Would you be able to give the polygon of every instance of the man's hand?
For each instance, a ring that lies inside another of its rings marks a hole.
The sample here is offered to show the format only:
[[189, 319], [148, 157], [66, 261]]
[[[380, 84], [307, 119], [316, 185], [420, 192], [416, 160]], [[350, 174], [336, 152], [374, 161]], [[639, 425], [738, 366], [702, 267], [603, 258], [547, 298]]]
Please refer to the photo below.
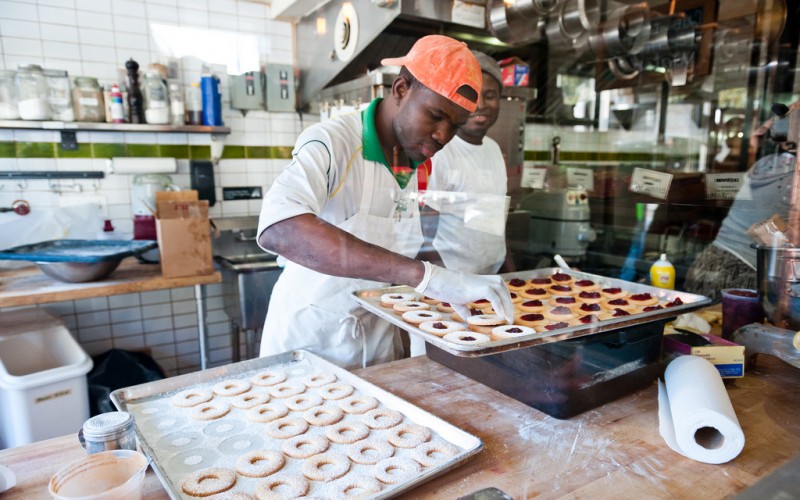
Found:
[[437, 266], [425, 262], [425, 278], [415, 290], [429, 297], [449, 303], [462, 318], [466, 318], [470, 316], [467, 303], [486, 298], [491, 304], [496, 314], [505, 319], [510, 325], [514, 319], [513, 313], [514, 309], [509, 292], [503, 279], [496, 275], [471, 275]]

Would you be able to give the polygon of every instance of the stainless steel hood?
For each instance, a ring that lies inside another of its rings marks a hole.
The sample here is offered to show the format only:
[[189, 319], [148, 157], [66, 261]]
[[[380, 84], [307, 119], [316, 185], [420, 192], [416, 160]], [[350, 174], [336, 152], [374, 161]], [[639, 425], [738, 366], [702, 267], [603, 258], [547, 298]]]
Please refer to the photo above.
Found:
[[421, 36], [437, 33], [455, 37], [468, 42], [471, 48], [481, 50], [494, 46], [494, 51], [506, 45], [491, 36], [485, 28], [485, 14], [486, 0], [457, 2], [464, 16], [456, 16], [458, 23], [453, 22], [454, 2], [445, 1], [397, 0], [351, 0], [346, 2], [334, 0], [326, 3], [299, 19], [296, 26], [297, 59], [300, 72], [299, 103], [302, 109], [309, 109], [323, 88], [355, 79], [380, 66], [381, 58], [404, 55]]

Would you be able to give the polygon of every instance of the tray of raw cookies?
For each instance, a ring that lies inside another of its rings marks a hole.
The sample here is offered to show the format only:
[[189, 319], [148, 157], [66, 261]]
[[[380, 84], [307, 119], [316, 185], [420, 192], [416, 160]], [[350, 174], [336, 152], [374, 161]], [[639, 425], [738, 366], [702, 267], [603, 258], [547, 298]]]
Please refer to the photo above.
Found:
[[476, 357], [624, 328], [674, 317], [706, 306], [712, 301], [705, 296], [672, 290], [561, 268], [544, 268], [500, 275], [506, 280], [515, 308], [515, 322], [509, 325], [493, 311], [488, 301], [484, 300], [469, 304], [471, 316], [465, 319], [458, 316], [450, 305], [418, 294], [410, 287], [394, 286], [354, 291], [353, 295], [362, 307], [430, 343], [456, 356]]
[[110, 397], [118, 409], [133, 414], [138, 441], [171, 498], [177, 499], [214, 498], [344, 498], [353, 497], [390, 498], [461, 465], [484, 447], [481, 440], [400, 398], [306, 351], [296, 351], [276, 356], [255, 359], [113, 391]]

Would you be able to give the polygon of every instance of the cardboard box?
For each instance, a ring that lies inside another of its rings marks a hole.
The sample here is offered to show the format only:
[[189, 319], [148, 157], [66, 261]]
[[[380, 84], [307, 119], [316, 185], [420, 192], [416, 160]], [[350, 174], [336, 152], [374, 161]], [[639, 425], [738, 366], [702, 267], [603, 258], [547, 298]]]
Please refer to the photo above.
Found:
[[529, 82], [529, 66], [523, 61], [517, 57], [512, 57], [499, 61], [499, 65], [501, 66], [501, 74], [504, 86], [528, 86]]
[[709, 345], [699, 346], [694, 346], [681, 340], [681, 334], [670, 334], [664, 335], [663, 340], [664, 355], [668, 360], [681, 355], [695, 355], [706, 359], [715, 366], [723, 378], [740, 378], [744, 376], [744, 346], [739, 345], [715, 335], [698, 333], [696, 335], [706, 340]]
[[198, 200], [198, 191], [190, 190], [188, 191], [168, 191], [156, 193], [157, 216], [156, 226], [162, 272], [162, 276], [169, 278], [212, 274], [214, 272], [211, 241], [211, 233], [207, 200]]

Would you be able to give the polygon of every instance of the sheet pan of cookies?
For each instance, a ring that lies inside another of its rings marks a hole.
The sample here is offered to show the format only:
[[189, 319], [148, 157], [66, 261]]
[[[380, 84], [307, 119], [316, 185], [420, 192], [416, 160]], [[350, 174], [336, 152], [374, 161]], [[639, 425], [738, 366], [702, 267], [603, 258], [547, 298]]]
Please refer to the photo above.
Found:
[[495, 314], [489, 302], [482, 300], [469, 304], [471, 317], [461, 318], [450, 305], [418, 294], [411, 287], [397, 286], [354, 291], [354, 298], [367, 310], [450, 353], [459, 356], [480, 356], [624, 328], [645, 323], [667, 320], [710, 304], [710, 299], [704, 296], [615, 279], [569, 269], [545, 268], [501, 275], [505, 280], [515, 306], [515, 321], [510, 325]]
[[153, 468], [172, 499], [218, 498], [346, 498], [353, 497], [390, 498], [459, 466], [483, 448], [481, 440], [398, 397], [304, 350], [256, 359], [113, 391], [111, 398], [117, 408], [132, 414], [141, 449], [151, 458]]

